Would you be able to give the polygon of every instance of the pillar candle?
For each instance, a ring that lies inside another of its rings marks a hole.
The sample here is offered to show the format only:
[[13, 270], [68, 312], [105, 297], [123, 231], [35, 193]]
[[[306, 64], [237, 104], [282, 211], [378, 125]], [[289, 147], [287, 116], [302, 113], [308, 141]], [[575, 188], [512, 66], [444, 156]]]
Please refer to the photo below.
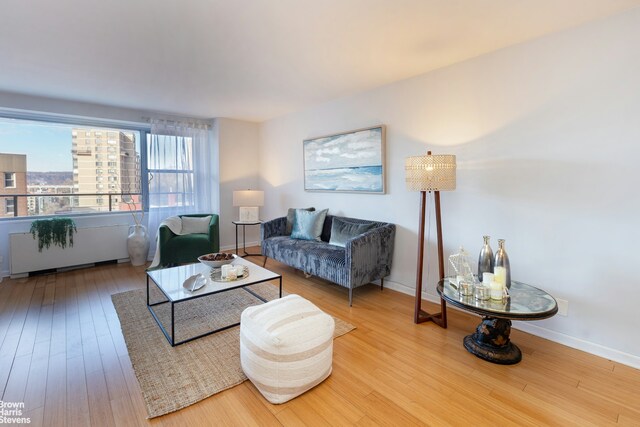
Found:
[[482, 276], [482, 283], [486, 285], [487, 286], [489, 286], [492, 281], [494, 280], [494, 273], [484, 272]]
[[502, 300], [503, 298], [503, 293], [504, 285], [494, 280], [490, 284], [490, 289], [491, 299], [496, 300]]
[[224, 280], [225, 279], [229, 276], [229, 273], [233, 267], [233, 266], [227, 264], [221, 266], [221, 276]]
[[501, 266], [496, 266], [494, 269], [494, 281], [498, 282], [498, 283], [502, 284], [503, 287], [506, 286], [506, 268]]

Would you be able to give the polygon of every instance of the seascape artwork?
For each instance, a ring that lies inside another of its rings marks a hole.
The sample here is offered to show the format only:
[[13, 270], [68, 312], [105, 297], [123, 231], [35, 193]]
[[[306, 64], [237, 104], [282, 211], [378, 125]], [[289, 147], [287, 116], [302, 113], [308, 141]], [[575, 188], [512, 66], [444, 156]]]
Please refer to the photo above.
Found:
[[384, 126], [379, 126], [372, 128], [364, 129], [340, 134], [311, 139], [304, 141], [304, 159], [305, 191], [322, 191], [384, 193]]

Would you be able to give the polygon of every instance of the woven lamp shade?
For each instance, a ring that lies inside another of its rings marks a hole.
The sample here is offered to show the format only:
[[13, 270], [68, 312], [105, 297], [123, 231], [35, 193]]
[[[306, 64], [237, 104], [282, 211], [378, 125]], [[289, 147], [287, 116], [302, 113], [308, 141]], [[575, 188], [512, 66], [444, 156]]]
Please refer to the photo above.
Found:
[[427, 154], [427, 155], [407, 157], [405, 165], [407, 189], [413, 191], [451, 191], [456, 189], [456, 155], [435, 155]]

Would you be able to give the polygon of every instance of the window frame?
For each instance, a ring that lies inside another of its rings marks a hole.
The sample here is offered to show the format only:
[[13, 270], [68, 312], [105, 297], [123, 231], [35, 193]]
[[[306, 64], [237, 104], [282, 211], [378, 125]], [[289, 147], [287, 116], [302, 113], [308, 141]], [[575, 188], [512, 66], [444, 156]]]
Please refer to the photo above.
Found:
[[[14, 199], [10, 197], [5, 197], [4, 215], [15, 215], [15, 208], [16, 210], [15, 203], [15, 199]], [[10, 212], [9, 210], [9, 206], [10, 204], [12, 208]]]
[[[16, 189], [17, 185], [16, 180], [16, 176], [15, 172], [4, 172], [4, 188]], [[12, 185], [7, 185], [7, 184], [8, 179], [9, 180], [14, 184]], [[8, 175], [10, 175], [10, 178], [7, 178]]]
[[[140, 179], [142, 210], [146, 215], [149, 210], [149, 195], [147, 161], [147, 139], [150, 132], [150, 123], [122, 121], [96, 118], [87, 118], [62, 115], [51, 113], [42, 113], [14, 110], [0, 109], [0, 118], [23, 121], [39, 122], [88, 128], [102, 128], [101, 132], [109, 137], [116, 135], [116, 131], [127, 131], [138, 132], [140, 139]], [[78, 217], [125, 214], [130, 212], [124, 211], [111, 211], [107, 212], [95, 212], [87, 213], [73, 212], [65, 213], [65, 216]], [[21, 220], [37, 217], [26, 215], [0, 218], [0, 221], [11, 220]], [[59, 215], [38, 215], [37, 218], [57, 217]], [[78, 138], [72, 131], [71, 139]], [[14, 185], [16, 180], [14, 172]]]
[[[155, 173], [159, 175], [164, 174], [172, 174], [176, 176], [180, 175], [184, 178], [186, 175], [190, 175], [191, 179], [194, 184], [193, 192], [189, 193], [190, 199], [190, 205], [182, 204], [183, 207], [187, 206], [191, 207], [195, 206], [195, 199], [196, 195], [195, 186], [195, 177], [194, 162], [193, 158], [194, 154], [194, 145], [193, 138], [189, 136], [185, 136], [162, 133], [158, 133], [157, 137], [173, 138], [176, 146], [176, 153], [177, 153], [179, 141], [178, 138], [187, 138], [191, 146], [192, 157], [191, 162], [191, 169], [178, 169], [177, 164], [175, 169], [152, 168], [148, 168], [145, 160], [146, 171], [141, 173], [146, 173], [147, 183], [147, 189], [146, 200], [143, 193], [143, 206], [150, 206], [149, 195], [148, 193], [149, 189], [149, 174], [153, 175]], [[145, 156], [147, 156], [149, 146], [152, 136], [150, 132], [149, 132], [146, 138]], [[158, 195], [183, 194], [179, 192], [157, 192]], [[156, 206], [156, 208], [166, 209], [172, 207], [168, 206]]]

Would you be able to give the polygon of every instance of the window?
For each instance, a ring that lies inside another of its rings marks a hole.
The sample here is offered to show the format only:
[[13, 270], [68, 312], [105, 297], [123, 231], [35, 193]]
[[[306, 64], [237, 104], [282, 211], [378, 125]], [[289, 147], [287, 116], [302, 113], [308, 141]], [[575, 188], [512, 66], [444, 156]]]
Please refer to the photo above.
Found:
[[16, 188], [15, 175], [15, 173], [11, 172], [5, 172], [4, 175], [4, 184], [5, 188]]
[[[111, 128], [100, 125], [92, 125], [58, 122], [62, 119], [37, 116], [39, 120], [27, 120], [20, 118], [9, 118], [0, 116], [0, 164], [19, 165], [24, 164], [24, 171], [17, 167], [9, 172], [0, 169], [0, 179], [4, 178], [4, 186], [0, 186], [0, 209], [10, 212], [9, 217], [16, 211], [20, 216], [45, 215], [91, 214], [130, 209], [126, 204], [113, 202], [113, 197], [108, 194], [131, 193], [139, 197], [145, 187], [143, 175], [146, 144], [141, 144], [141, 138], [146, 139], [147, 129]], [[116, 156], [109, 162], [109, 168], [117, 178], [107, 183], [106, 165], [107, 161], [107, 139], [114, 142], [109, 146], [117, 152], [124, 143], [129, 154], [123, 162]], [[61, 197], [41, 196], [47, 192], [72, 195]], [[94, 153], [99, 147], [98, 138], [102, 138], [102, 153]], [[126, 182], [128, 187], [120, 189], [118, 182]], [[106, 196], [95, 197], [96, 192]], [[5, 188], [15, 189], [8, 193]], [[5, 216], [0, 210], [0, 216]]]
[[5, 214], [8, 215], [14, 215], [15, 213], [15, 203], [13, 198], [5, 198]]
[[194, 193], [193, 146], [191, 138], [162, 135], [156, 135], [147, 137], [147, 151], [150, 161], [148, 168], [150, 183], [153, 190], [149, 196], [149, 207], [156, 207], [194, 206]]

